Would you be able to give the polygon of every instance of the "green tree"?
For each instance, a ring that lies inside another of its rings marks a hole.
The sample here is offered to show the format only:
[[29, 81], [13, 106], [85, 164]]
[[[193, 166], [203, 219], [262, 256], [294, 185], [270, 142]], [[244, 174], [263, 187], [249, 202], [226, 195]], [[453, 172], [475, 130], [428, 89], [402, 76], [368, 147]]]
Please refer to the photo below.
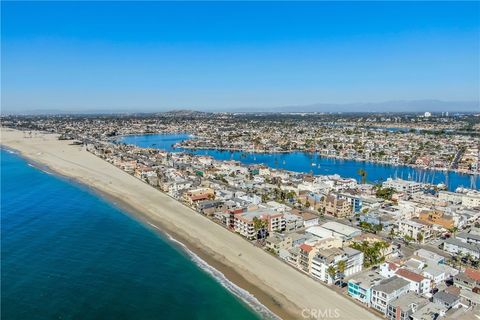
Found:
[[328, 282], [334, 282], [336, 273], [337, 273], [337, 271], [335, 267], [331, 265], [331, 266], [328, 267], [326, 271], [330, 278], [330, 281]]
[[361, 179], [361, 183], [364, 184], [366, 183], [367, 172], [363, 169], [360, 169], [356, 172], [360, 175]]
[[256, 233], [257, 239], [263, 239], [266, 235], [266, 230], [268, 226], [268, 221], [261, 219], [259, 219], [256, 217], [253, 218], [254, 229]]
[[342, 283], [345, 276], [346, 265], [346, 261], [344, 260], [342, 260], [337, 263], [337, 269], [339, 277]]
[[417, 234], [417, 241], [420, 243], [422, 243], [424, 239], [424, 237], [423, 232], [422, 234], [421, 232]]

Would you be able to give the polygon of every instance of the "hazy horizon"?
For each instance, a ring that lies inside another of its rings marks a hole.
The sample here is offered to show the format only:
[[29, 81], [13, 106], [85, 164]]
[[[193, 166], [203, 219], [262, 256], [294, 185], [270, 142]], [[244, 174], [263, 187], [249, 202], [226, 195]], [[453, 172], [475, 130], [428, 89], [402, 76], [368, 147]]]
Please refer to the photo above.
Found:
[[[269, 108], [258, 108], [250, 107], [229, 109], [225, 108], [180, 107], [152, 108], [144, 108], [140, 107], [132, 108], [112, 108], [103, 107], [87, 109], [89, 108], [48, 109], [42, 108], [22, 110], [2, 110], [2, 115], [13, 114], [37, 115], [46, 114], [92, 114], [137, 113], [157, 113], [177, 111], [187, 111], [210, 112], [214, 113], [219, 112], [242, 113], [268, 112], [275, 113], [293, 113], [298, 112], [313, 113], [313, 112], [322, 113], [417, 113], [429, 112], [434, 113], [449, 112], [452, 114], [456, 112], [480, 113], [480, 103], [477, 101], [454, 101], [422, 100], [414, 101], [391, 101], [381, 102], [337, 104], [329, 103], [323, 103], [300, 106], [280, 106]], [[396, 108], [395, 110], [385, 111], [384, 108]]]
[[[480, 100], [480, 4], [476, 2], [305, 2], [299, 3], [213, 2], [2, 2], [2, 23], [1, 91], [2, 113], [23, 113], [38, 110], [59, 110], [63, 112], [85, 112], [92, 110], [118, 112], [158, 112], [176, 109], [190, 109], [208, 111], [268, 111], [302, 107], [326, 112], [341, 111], [406, 111], [453, 111], [458, 105], [474, 112]], [[410, 102], [425, 101], [425, 106]]]

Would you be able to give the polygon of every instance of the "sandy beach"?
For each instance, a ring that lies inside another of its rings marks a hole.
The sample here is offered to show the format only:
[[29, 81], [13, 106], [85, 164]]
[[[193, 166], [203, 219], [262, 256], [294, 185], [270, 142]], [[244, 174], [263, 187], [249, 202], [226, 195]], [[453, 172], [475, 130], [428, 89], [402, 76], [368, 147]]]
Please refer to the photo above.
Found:
[[285, 319], [314, 319], [319, 313], [324, 318], [347, 319], [379, 319], [375, 315], [346, 298], [294, 269], [236, 235], [195, 212], [168, 196], [88, 152], [82, 146], [72, 145], [70, 141], [59, 141], [53, 134], [36, 133], [29, 137], [20, 131], [2, 128], [0, 141], [2, 145], [20, 152], [25, 158], [45, 166], [59, 174], [72, 179], [94, 189], [139, 219], [164, 231], [185, 245], [212, 266], [223, 273], [230, 280], [251, 293], [274, 313]]

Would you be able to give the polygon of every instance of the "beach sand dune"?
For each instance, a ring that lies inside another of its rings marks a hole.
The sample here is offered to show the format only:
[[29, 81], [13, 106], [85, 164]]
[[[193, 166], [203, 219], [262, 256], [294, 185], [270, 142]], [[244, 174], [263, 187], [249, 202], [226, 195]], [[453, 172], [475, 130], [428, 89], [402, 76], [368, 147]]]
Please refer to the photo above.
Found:
[[[73, 145], [68, 141], [59, 141], [56, 135], [40, 133], [30, 135], [11, 129], [1, 128], [1, 144], [18, 151], [28, 159], [48, 167], [52, 171], [73, 179], [93, 188], [123, 207], [140, 219], [160, 228], [184, 244], [214, 267], [223, 272], [229, 279], [256, 296], [262, 303], [279, 316], [286, 319], [307, 319], [322, 318], [345, 319], [378, 319], [375, 315], [346, 298], [303, 274], [249, 243], [237, 235], [212, 222], [168, 196], [88, 152], [81, 146]], [[197, 299], [203, 297], [191, 297]]]

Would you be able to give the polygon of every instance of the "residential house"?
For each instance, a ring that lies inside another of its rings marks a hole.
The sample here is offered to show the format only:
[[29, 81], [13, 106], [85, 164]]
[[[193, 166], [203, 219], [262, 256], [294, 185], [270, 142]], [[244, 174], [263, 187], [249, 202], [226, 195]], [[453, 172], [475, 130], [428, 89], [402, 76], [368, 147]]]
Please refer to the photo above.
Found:
[[371, 293], [372, 287], [380, 283], [384, 278], [374, 271], [371, 270], [356, 276], [348, 280], [348, 289], [347, 291], [348, 295], [366, 305], [370, 307], [371, 301]]
[[387, 311], [386, 315], [388, 319], [393, 320], [410, 320], [410, 316], [429, 302], [427, 299], [413, 292], [409, 292], [392, 301], [388, 304]]
[[395, 274], [400, 277], [406, 280], [410, 283], [410, 287], [409, 291], [415, 292], [419, 294], [424, 294], [429, 292], [431, 288], [431, 280], [421, 275], [404, 268], [402, 268], [397, 270]]
[[449, 293], [445, 291], [439, 291], [433, 295], [433, 303], [437, 304], [447, 309], [456, 308], [460, 302], [460, 297], [456, 295]]
[[372, 287], [372, 291], [371, 306], [382, 313], [387, 314], [388, 305], [394, 300], [407, 293], [410, 287], [410, 283], [404, 279], [397, 276], [392, 277], [382, 281], [376, 286]]

